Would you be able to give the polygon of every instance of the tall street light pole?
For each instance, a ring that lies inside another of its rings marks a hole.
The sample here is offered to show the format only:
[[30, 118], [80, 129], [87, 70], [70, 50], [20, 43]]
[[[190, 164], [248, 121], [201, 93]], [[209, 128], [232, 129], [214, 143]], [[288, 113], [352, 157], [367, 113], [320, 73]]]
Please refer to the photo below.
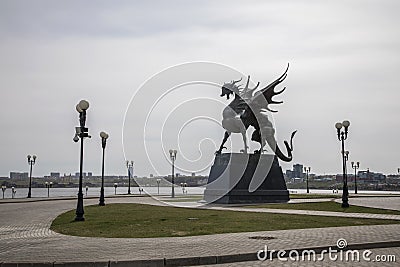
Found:
[[4, 198], [4, 194], [7, 188], [5, 185], [2, 185], [1, 187], [3, 195], [3, 200]]
[[28, 155], [27, 157], [28, 161], [28, 165], [30, 165], [30, 169], [29, 186], [28, 194], [27, 198], [31, 198], [31, 191], [32, 177], [32, 173], [33, 165], [35, 164], [36, 160], [36, 155], [30, 156], [32, 155]]
[[355, 171], [354, 177], [355, 179], [355, 194], [357, 194], [357, 168], [358, 170], [360, 166], [360, 162], [351, 162], [352, 167]]
[[118, 184], [116, 183], [114, 183], [115, 192], [115, 196], [117, 194], [116, 189], [117, 191]]
[[[348, 172], [347, 163], [349, 159], [349, 151], [345, 151], [344, 154], [345, 169], [346, 183], [348, 185]], [[346, 187], [348, 188], [348, 186]]]
[[304, 169], [306, 173], [306, 183], [307, 193], [309, 193], [309, 172], [311, 171], [311, 167], [304, 167]]
[[128, 161], [127, 159], [126, 164], [128, 171], [128, 194], [131, 194], [130, 186], [131, 182], [130, 184], [131, 176], [131, 170], [133, 167], [134, 162], [132, 161]]
[[46, 180], [45, 185], [46, 189], [47, 188], [48, 193], [48, 197], [49, 197], [50, 187], [52, 187], [53, 183], [51, 182], [47, 182]]
[[102, 175], [101, 188], [100, 193], [99, 206], [105, 206], [104, 191], [104, 169], [105, 151], [106, 144], [107, 138], [110, 136], [106, 133], [101, 131], [100, 135], [102, 142]]
[[[338, 139], [341, 143], [341, 153], [342, 157], [343, 173], [343, 185], [342, 204], [342, 208], [347, 208], [349, 207], [348, 198], [348, 187], [347, 183], [346, 162], [345, 141], [347, 139], [348, 133], [348, 129], [350, 125], [350, 121], [346, 120], [341, 123], [339, 122], [335, 124], [335, 128], [337, 129], [337, 133]], [[342, 128], [344, 129], [342, 132]]]
[[172, 186], [171, 197], [173, 198], [175, 197], [174, 182], [174, 175], [175, 177], [174, 170], [174, 165], [177, 153], [177, 150], [174, 150], [170, 149], [169, 152], [170, 153], [170, 157], [172, 164]]
[[88, 133], [88, 128], [85, 127], [86, 119], [86, 111], [89, 107], [89, 102], [85, 100], [82, 100], [77, 104], [76, 109], [79, 114], [80, 127], [76, 127], [76, 133], [73, 139], [76, 143], [81, 139], [80, 158], [80, 167], [79, 186], [77, 206], [76, 213], [75, 221], [84, 221], [83, 194], [82, 190], [83, 170], [84, 138], [87, 137], [91, 138]]

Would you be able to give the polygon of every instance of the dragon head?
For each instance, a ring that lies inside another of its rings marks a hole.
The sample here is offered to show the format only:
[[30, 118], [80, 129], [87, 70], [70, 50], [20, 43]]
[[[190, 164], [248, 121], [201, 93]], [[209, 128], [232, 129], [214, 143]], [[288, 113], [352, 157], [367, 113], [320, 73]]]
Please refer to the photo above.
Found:
[[230, 96], [230, 95], [236, 93], [234, 94], [239, 94], [239, 86], [235, 84], [239, 82], [243, 79], [242, 78], [236, 81], [233, 81], [229, 83], [224, 83], [221, 89], [221, 95], [219, 96], [224, 97], [225, 95], [228, 100]]

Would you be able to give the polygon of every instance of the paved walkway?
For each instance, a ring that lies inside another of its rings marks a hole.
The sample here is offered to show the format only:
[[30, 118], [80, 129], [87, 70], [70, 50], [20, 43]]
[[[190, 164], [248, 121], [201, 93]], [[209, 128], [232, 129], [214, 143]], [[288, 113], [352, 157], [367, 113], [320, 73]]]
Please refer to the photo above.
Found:
[[[352, 205], [363, 206], [375, 208], [385, 209], [398, 210], [400, 211], [400, 197], [357, 197], [355, 198], [350, 198], [349, 200], [349, 204]], [[341, 202], [341, 199], [337, 200], [335, 201]]]
[[[0, 262], [64, 262], [79, 261], [83, 262], [98, 261], [114, 261], [160, 259], [159, 264], [174, 261], [171, 259], [205, 256], [219, 256], [223, 259], [224, 255], [254, 254], [266, 245], [272, 249], [294, 249], [335, 246], [338, 238], [346, 238], [348, 245], [357, 244], [387, 242], [385, 243], [400, 246], [400, 225], [384, 225], [324, 228], [241, 233], [223, 234], [191, 237], [167, 238], [93, 238], [66, 236], [48, 230], [53, 219], [60, 214], [76, 207], [76, 200], [55, 200], [53, 201], [27, 202], [0, 204]], [[148, 197], [107, 198], [106, 203], [139, 203], [158, 204], [160, 203]], [[85, 199], [85, 205], [98, 204], [98, 199]], [[277, 212], [276, 209], [268, 212]], [[393, 215], [379, 215], [383, 216], [395, 216]], [[234, 256], [225, 256], [231, 258]]]

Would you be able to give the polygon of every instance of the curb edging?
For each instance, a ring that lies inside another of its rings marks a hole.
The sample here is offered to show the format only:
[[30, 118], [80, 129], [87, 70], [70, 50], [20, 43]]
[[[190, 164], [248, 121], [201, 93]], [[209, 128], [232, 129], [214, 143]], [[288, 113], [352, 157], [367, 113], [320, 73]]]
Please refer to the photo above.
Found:
[[[230, 254], [224, 255], [217, 255], [193, 257], [171, 258], [159, 258], [144, 260], [135, 260], [119, 261], [115, 260], [94, 262], [33, 262], [4, 262], [0, 263], [0, 267], [79, 267], [156, 267], [189, 266], [204, 265], [219, 264], [239, 262], [254, 261], [258, 261], [257, 252], [253, 252], [251, 253]], [[351, 244], [344, 248], [343, 251], [394, 247], [400, 247], [400, 241], [386, 241], [383, 242]], [[300, 255], [303, 251], [312, 250], [317, 254], [319, 254], [324, 250], [334, 247], [335, 246], [318, 246], [318, 247], [283, 249], [285, 255], [288, 255], [290, 251], [296, 250]], [[271, 255], [273, 259], [278, 257], [278, 251], [274, 251]]]

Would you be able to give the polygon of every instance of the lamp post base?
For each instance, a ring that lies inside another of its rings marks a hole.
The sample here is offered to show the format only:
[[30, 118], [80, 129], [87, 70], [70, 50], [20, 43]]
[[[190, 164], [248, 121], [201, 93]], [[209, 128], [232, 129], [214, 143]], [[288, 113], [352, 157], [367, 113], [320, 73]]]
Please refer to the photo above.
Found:
[[104, 188], [101, 188], [101, 190], [99, 202], [99, 206], [105, 206], [104, 192]]
[[343, 208], [347, 208], [349, 207], [348, 198], [348, 189], [346, 185], [345, 188], [343, 191], [342, 199], [342, 203], [341, 207]]
[[78, 193], [78, 201], [77, 205], [75, 221], [83, 221], [85, 220], [84, 216], [83, 201], [83, 193]]
[[349, 206], [348, 202], [343, 202], [341, 205], [342, 208], [348, 208]]

